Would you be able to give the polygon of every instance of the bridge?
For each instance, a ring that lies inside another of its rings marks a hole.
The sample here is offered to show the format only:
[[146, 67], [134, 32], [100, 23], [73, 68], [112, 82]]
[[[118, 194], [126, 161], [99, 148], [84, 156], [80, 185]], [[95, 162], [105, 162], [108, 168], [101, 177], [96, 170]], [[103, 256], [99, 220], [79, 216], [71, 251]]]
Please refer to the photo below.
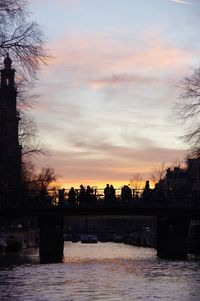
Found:
[[155, 204], [149, 205], [139, 204], [103, 204], [87, 205], [74, 205], [60, 206], [62, 205], [39, 207], [18, 207], [12, 208], [10, 207], [0, 208], [0, 219], [14, 219], [26, 217], [39, 217], [40, 237], [40, 256], [42, 261], [59, 261], [63, 256], [63, 248], [64, 242], [63, 235], [64, 217], [76, 217], [80, 216], [89, 217], [118, 218], [133, 218], [137, 216], [141, 216], [146, 217], [151, 216], [157, 218], [157, 255], [162, 258], [186, 258], [188, 251], [188, 231], [191, 220], [200, 220], [200, 206], [196, 205], [161, 205]]
[[13, 207], [0, 208], [0, 217], [2, 218], [9, 217], [7, 218], [28, 217], [34, 217], [63, 216], [85, 216], [112, 217], [122, 217], [145, 216], [152, 216], [161, 217], [166, 216], [172, 218], [179, 218], [186, 217], [190, 219], [200, 219], [200, 206], [196, 205], [191, 206], [185, 205], [186, 206], [174, 205], [133, 205], [120, 204], [114, 205], [104, 205], [88, 205], [70, 206], [64, 207], [60, 206], [40, 207]]

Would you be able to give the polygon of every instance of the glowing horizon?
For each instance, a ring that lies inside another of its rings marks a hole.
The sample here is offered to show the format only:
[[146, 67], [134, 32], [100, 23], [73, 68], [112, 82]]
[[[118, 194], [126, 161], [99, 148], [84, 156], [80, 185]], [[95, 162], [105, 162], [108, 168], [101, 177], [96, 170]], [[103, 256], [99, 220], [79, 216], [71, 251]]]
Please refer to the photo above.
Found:
[[[103, 191], [107, 184], [112, 185], [115, 189], [119, 191], [124, 185], [128, 185], [131, 189], [142, 190], [145, 188], [146, 181], [144, 180], [137, 182], [139, 181], [135, 181], [131, 183], [131, 181], [126, 183], [118, 182], [114, 182], [110, 181], [106, 182], [96, 182], [84, 183], [74, 182], [68, 183], [64, 181], [65, 182], [60, 182], [59, 180], [53, 183], [52, 183], [51, 187], [55, 187], [59, 189], [63, 189], [68, 190], [72, 187], [77, 190], [80, 189], [80, 185], [82, 185], [86, 188], [89, 185], [91, 188]], [[149, 181], [150, 187], [152, 189], [154, 188], [155, 184], [151, 181]]]

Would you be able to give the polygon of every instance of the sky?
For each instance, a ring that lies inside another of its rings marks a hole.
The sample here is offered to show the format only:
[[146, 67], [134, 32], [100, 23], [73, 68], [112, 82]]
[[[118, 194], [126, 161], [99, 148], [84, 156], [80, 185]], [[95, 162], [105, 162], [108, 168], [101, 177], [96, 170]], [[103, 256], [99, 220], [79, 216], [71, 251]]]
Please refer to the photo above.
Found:
[[179, 119], [174, 107], [181, 92], [179, 86], [180, 81], [185, 76], [191, 74], [193, 68], [198, 67], [200, 62], [200, 50], [199, 27], [200, 4], [199, 0], [190, 0], [186, 1], [176, 0], [56, 0], [29, 0], [29, 7], [32, 12], [31, 18], [39, 23], [47, 39], [47, 46], [51, 55], [47, 65], [42, 66], [33, 92], [38, 95], [37, 102], [32, 108], [30, 113], [36, 121], [42, 142], [48, 151], [48, 155], [38, 157], [36, 161], [37, 167], [53, 167], [63, 187], [77, 187], [81, 184], [103, 187], [108, 183], [112, 184], [116, 187], [127, 184], [139, 174], [145, 180], [149, 179], [152, 171], [164, 162], [168, 165], [183, 159], [189, 146], [178, 138], [186, 133], [187, 126]]

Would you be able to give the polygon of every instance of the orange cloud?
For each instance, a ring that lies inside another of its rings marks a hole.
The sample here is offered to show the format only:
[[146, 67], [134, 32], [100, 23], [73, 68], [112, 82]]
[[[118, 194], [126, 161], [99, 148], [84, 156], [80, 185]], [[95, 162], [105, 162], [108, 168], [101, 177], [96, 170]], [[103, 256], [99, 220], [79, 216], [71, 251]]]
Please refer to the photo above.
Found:
[[[105, 152], [105, 158], [91, 157], [86, 155], [80, 156], [81, 149], [79, 153], [66, 151], [56, 150], [51, 150], [51, 156], [42, 157], [37, 160], [36, 164], [39, 166], [49, 166], [51, 163], [51, 167], [56, 166], [56, 172], [59, 176], [59, 182], [66, 183], [65, 187], [75, 186], [77, 187], [81, 184], [88, 185], [93, 185], [101, 187], [107, 183], [114, 183], [119, 186], [129, 183], [132, 178], [139, 173], [142, 177], [145, 180], [149, 179], [151, 171], [158, 167], [161, 162], [166, 162], [166, 165], [170, 164], [176, 159], [185, 154], [185, 151], [176, 149], [177, 150], [154, 147], [150, 148], [147, 146], [139, 149], [121, 148], [110, 145], [105, 146], [94, 146], [94, 149], [100, 152]], [[88, 151], [93, 152], [93, 150], [89, 147]]]

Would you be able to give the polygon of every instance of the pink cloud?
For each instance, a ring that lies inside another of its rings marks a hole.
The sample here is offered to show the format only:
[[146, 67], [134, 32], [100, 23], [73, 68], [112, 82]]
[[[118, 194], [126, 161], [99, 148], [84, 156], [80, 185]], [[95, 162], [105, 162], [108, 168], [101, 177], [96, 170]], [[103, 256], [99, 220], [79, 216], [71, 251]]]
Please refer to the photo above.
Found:
[[192, 54], [185, 50], [173, 46], [169, 46], [167, 42], [156, 37], [144, 35], [145, 47], [143, 46], [144, 42], [135, 45], [134, 41], [131, 43], [123, 44], [119, 41], [115, 41], [113, 37], [108, 35], [107, 36], [99, 35], [89, 35], [87, 36], [76, 36], [66, 37], [58, 41], [51, 46], [54, 58], [54, 59], [49, 62], [51, 66], [55, 65], [61, 67], [62, 65], [76, 68], [79, 67], [79, 70], [83, 68], [96, 70], [97, 69], [102, 72], [103, 70], [114, 73], [124, 73], [121, 71], [132, 69], [132, 67], [162, 69], [173, 65], [173, 67], [191, 58]]
[[43, 69], [43, 76], [52, 78], [52, 82], [55, 81], [55, 74], [57, 75], [57, 79], [68, 84], [76, 89], [83, 87], [87, 87], [95, 90], [106, 87], [110, 87], [120, 85], [131, 85], [135, 84], [142, 85], [150, 85], [156, 83], [158, 78], [169, 82], [169, 75], [180, 79], [186, 71], [188, 65], [190, 65], [194, 57], [193, 53], [169, 44], [166, 40], [162, 39], [156, 34], [144, 34], [142, 42], [135, 44], [134, 40], [130, 43], [123, 43], [111, 36], [98, 34], [100, 35], [74, 36], [69, 36], [54, 42], [50, 47], [54, 59], [49, 60], [49, 66]]

